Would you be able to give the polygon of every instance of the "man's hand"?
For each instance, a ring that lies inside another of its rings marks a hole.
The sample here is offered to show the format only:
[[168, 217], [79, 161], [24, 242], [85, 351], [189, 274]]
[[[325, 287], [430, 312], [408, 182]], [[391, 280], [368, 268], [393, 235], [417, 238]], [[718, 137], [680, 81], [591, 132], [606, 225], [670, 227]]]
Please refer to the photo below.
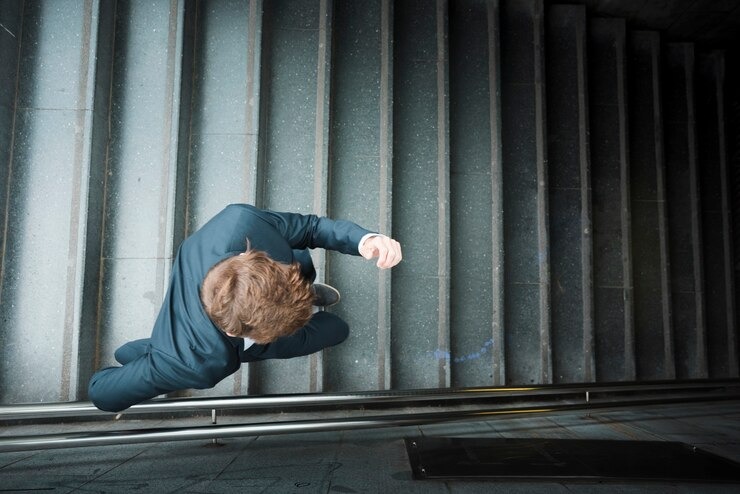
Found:
[[402, 253], [400, 243], [395, 240], [383, 235], [378, 235], [369, 238], [365, 241], [360, 250], [360, 255], [369, 260], [378, 257], [377, 266], [382, 269], [386, 269], [391, 268], [399, 263], [402, 259]]

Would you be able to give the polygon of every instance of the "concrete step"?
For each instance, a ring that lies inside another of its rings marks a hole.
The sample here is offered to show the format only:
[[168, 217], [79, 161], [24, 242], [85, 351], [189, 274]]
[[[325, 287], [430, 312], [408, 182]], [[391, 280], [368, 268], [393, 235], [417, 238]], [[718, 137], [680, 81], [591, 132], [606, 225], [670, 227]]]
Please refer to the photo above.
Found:
[[504, 335], [506, 382], [511, 384], [546, 383], [552, 382], [552, 361], [550, 335], [550, 249], [548, 219], [548, 176], [546, 164], [546, 126], [544, 62], [544, 9], [542, 0], [525, 1], [506, 1], [501, 3], [500, 21], [501, 35], [501, 125], [503, 170], [504, 238]]
[[392, 273], [393, 310], [390, 322], [395, 329], [391, 340], [392, 362], [392, 384], [394, 388], [446, 387], [451, 383], [448, 355], [450, 345], [449, 306], [450, 290], [449, 133], [447, 1], [414, 0], [394, 4], [393, 148], [394, 152], [392, 217], [394, 233], [404, 247], [404, 262]]
[[170, 267], [176, 246], [175, 239], [183, 237], [181, 214], [186, 210], [182, 182], [187, 169], [186, 153], [180, 151], [184, 142], [181, 110], [188, 111], [190, 95], [182, 93], [183, 84], [192, 72], [192, 43], [187, 42], [192, 33], [188, 26], [192, 11], [186, 8], [187, 2], [149, 3], [132, 1], [117, 3], [110, 103], [110, 141], [108, 149], [104, 198], [96, 207], [102, 210], [104, 218], [101, 264], [102, 278], [99, 296], [99, 319], [96, 336], [97, 366], [114, 365], [113, 351], [128, 340], [149, 337], [168, 283]]
[[12, 145], [14, 133], [15, 114], [20, 52], [22, 33], [23, 0], [18, 0], [11, 2], [6, 2], [0, 14], [0, 22], [6, 29], [6, 39], [0, 45], [0, 69], [0, 85], [7, 90], [0, 92], [0, 145], [0, 191], [4, 191], [0, 197], [0, 215], [5, 218], [7, 200], [5, 196], [11, 169], [12, 155]]
[[[3, 11], [4, 50], [3, 80], [16, 98], [11, 103], [4, 95], [2, 105], [3, 121], [11, 132], [4, 134], [3, 212], [4, 216], [2, 278], [2, 345], [4, 350], [0, 371], [4, 384], [2, 391], [3, 400], [9, 402], [73, 400], [81, 394], [94, 362], [93, 353], [94, 327], [86, 324], [95, 320], [96, 308], [95, 288], [98, 284], [102, 217], [100, 208], [104, 179], [107, 94], [96, 91], [97, 82], [110, 81], [106, 66], [110, 59], [112, 11], [105, 2], [70, 2], [24, 3]], [[44, 366], [38, 367], [39, 350], [44, 356]]]
[[589, 144], [588, 76], [587, 49], [587, 21], [585, 7], [557, 5], [547, 10], [547, 136], [549, 180], [549, 204], [551, 245], [553, 382], [582, 382], [595, 380], [593, 273], [591, 190], [591, 166]]
[[[339, 2], [335, 4], [333, 37], [334, 51], [332, 62], [331, 153], [329, 211], [333, 217], [349, 218], [366, 227], [390, 235], [394, 234], [391, 222], [393, 179], [392, 157], [393, 153], [393, 15], [392, 2], [384, 0], [365, 2]], [[325, 374], [325, 390], [367, 389], [390, 389], [393, 369], [391, 358], [391, 273], [377, 269], [373, 263], [329, 251], [327, 255], [327, 279], [342, 292], [342, 302], [330, 310], [351, 323], [351, 335], [341, 346], [324, 352]]]
[[669, 253], [666, 208], [666, 195], [661, 82], [661, 44], [659, 32], [637, 31], [631, 33], [628, 43], [629, 65], [629, 128], [630, 192], [632, 215], [632, 253], [634, 277], [634, 299], [636, 372], [638, 379], [671, 379], [675, 377], [671, 293], [670, 288]]
[[449, 362], [453, 386], [471, 386], [486, 382], [504, 383], [503, 307], [502, 272], [503, 252], [502, 171], [500, 125], [500, 95], [498, 2], [465, 1], [452, 3], [450, 14], [450, 219], [451, 278]]
[[[330, 124], [329, 101], [331, 90], [332, 2], [327, 0], [303, 2], [283, 0], [264, 2], [263, 41], [263, 64], [261, 100], [263, 116], [262, 129], [263, 137], [260, 163], [262, 175], [258, 205], [273, 210], [326, 215], [328, 196], [328, 139]], [[321, 353], [312, 356], [284, 361], [266, 361], [250, 366], [250, 392], [261, 393], [321, 391], [323, 366]], [[320, 282], [325, 277], [325, 260], [323, 251], [315, 251], [314, 261]]]
[[[194, 47], [192, 89], [192, 121], [184, 123], [190, 130], [188, 167], [181, 172], [187, 205], [182, 214], [185, 235], [194, 232], [229, 203], [257, 203], [261, 177], [259, 165], [261, 62], [262, 36], [262, 5], [260, 1], [242, 2], [220, 0], [198, 3], [194, 28]], [[249, 366], [243, 366], [240, 370], [211, 390], [189, 391], [188, 395], [245, 394], [249, 392]]]
[[663, 59], [662, 86], [664, 100], [672, 103], [664, 106], [663, 130], [665, 147], [666, 180], [670, 258], [670, 273], [676, 373], [677, 378], [708, 378], [707, 366], [704, 274], [701, 232], [701, 222], [697, 154], [694, 68], [695, 64], [695, 46], [688, 43], [671, 43], [666, 45]]
[[634, 302], [632, 281], [630, 175], [628, 149], [626, 26], [624, 20], [596, 18], [589, 22], [589, 106], [591, 139], [594, 261], [594, 303], [596, 350], [597, 357], [596, 370], [597, 380], [615, 381], [635, 379], [634, 320]]
[[724, 110], [725, 86], [725, 56], [720, 50], [700, 54], [697, 61], [696, 77], [698, 160], [702, 214], [704, 274], [704, 283], [706, 299], [708, 368], [710, 377], [738, 376], [738, 365], [735, 304], [734, 299], [734, 273], [732, 260], [727, 151]]

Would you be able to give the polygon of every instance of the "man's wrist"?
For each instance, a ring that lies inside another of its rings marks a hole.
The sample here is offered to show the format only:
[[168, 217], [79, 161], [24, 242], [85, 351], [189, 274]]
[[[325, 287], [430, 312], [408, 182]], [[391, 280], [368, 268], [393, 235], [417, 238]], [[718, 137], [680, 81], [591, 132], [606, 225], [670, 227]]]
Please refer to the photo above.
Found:
[[358, 252], [359, 250], [360, 252], [364, 245], [367, 240], [373, 237], [379, 236], [383, 235], [379, 233], [368, 233], [363, 236], [360, 240], [358, 246]]

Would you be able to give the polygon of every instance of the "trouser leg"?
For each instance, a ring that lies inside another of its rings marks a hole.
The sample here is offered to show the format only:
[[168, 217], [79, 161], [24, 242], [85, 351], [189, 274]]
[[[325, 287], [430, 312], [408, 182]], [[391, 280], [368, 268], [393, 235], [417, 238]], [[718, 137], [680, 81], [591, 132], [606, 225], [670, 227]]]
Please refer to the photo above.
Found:
[[335, 315], [327, 312], [317, 312], [312, 318], [308, 324], [290, 336], [280, 338], [272, 343], [264, 345], [255, 344], [243, 351], [241, 360], [245, 362], [270, 359], [284, 359], [308, 355], [328, 347], [336, 345], [342, 342], [347, 338], [349, 330], [348, 326], [342, 319]]
[[150, 339], [148, 338], [131, 341], [126, 343], [117, 349], [114, 354], [116, 361], [123, 365], [124, 365], [149, 352], [150, 350]]

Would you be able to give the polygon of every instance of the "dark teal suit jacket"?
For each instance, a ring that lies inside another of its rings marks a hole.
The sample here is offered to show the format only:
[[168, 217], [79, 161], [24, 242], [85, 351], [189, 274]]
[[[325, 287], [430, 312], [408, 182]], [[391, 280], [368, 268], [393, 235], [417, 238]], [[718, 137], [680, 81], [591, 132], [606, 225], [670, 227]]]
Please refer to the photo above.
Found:
[[122, 366], [104, 368], [93, 375], [89, 383], [88, 396], [100, 410], [117, 412], [135, 404], [168, 392], [191, 388], [200, 389], [209, 388], [237, 370], [241, 364], [239, 355], [244, 343], [241, 338], [229, 338], [214, 325], [205, 312], [199, 297], [200, 287], [207, 272], [216, 264], [222, 260], [245, 251], [248, 238], [252, 248], [267, 252], [270, 257], [284, 263], [295, 263], [294, 250], [321, 248], [359, 256], [357, 248], [362, 237], [370, 232], [351, 222], [295, 213], [279, 213], [260, 209], [244, 204], [234, 204], [227, 207], [181, 244], [174, 261], [169, 287], [151, 335], [148, 351]]

